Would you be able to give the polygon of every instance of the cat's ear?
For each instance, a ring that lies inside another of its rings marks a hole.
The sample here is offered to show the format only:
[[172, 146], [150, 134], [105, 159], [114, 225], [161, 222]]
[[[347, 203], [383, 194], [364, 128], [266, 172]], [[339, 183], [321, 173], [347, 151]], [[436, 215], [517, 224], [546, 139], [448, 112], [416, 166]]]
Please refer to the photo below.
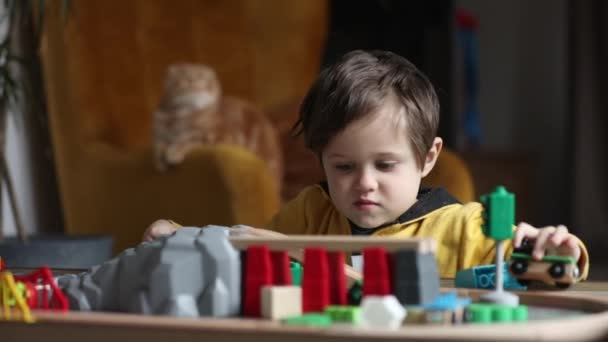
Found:
[[183, 76], [184, 72], [188, 70], [189, 65], [188, 64], [180, 63], [173, 63], [175, 64], [170, 64], [167, 69], [167, 73], [168, 77], [173, 78], [179, 78]]
[[169, 65], [167, 69], [167, 74], [169, 77], [173, 77], [177, 73], [178, 67], [177, 65], [173, 64], [171, 65]]

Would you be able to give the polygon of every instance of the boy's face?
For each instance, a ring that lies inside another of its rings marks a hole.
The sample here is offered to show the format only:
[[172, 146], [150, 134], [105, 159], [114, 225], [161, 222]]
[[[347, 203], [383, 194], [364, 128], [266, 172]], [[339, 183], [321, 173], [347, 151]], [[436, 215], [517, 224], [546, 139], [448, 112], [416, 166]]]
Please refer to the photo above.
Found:
[[426, 173], [417, 165], [413, 150], [405, 132], [404, 122], [396, 124], [393, 106], [385, 106], [372, 116], [353, 122], [331, 140], [322, 153], [323, 166], [328, 182], [330, 195], [334, 204], [340, 212], [357, 225], [364, 228], [372, 228], [395, 220], [415, 203], [421, 179]]

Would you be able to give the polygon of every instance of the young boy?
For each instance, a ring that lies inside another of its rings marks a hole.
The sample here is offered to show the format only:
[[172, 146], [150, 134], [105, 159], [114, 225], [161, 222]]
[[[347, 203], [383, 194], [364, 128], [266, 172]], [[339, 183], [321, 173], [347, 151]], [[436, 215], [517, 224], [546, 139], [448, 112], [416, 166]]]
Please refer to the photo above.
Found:
[[[353, 51], [342, 57], [338, 62], [322, 71], [305, 98], [301, 106], [299, 119], [294, 128], [304, 136], [306, 145], [317, 155], [328, 181], [304, 189], [297, 197], [283, 207], [266, 228], [287, 234], [316, 234], [369, 235], [403, 237], [432, 237], [438, 241], [437, 259], [441, 277], [453, 277], [459, 269], [495, 262], [495, 242], [485, 237], [482, 231], [482, 206], [478, 203], [460, 204], [443, 189], [425, 189], [420, 187], [421, 181], [432, 169], [442, 148], [442, 139], [436, 136], [439, 119], [439, 102], [432, 84], [413, 64], [398, 55], [383, 51]], [[573, 256], [578, 261], [582, 280], [588, 275], [588, 255], [583, 244], [563, 226], [538, 228], [522, 222], [515, 229], [513, 245], [519, 246], [524, 237], [535, 240], [533, 257], [541, 260], [546, 250], [554, 250], [557, 254]], [[175, 231], [176, 225], [161, 219], [152, 224], [144, 235], [144, 240]]]

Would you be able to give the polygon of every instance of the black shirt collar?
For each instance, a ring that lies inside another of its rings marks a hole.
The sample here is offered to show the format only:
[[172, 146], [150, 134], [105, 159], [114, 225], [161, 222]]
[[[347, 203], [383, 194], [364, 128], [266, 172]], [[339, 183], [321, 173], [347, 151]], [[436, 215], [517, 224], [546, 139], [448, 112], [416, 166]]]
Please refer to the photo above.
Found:
[[[417, 201], [393, 222], [389, 222], [374, 228], [363, 228], [356, 225], [356, 224], [349, 220], [352, 235], [370, 235], [382, 228], [398, 223], [403, 223], [422, 216], [447, 205], [459, 203], [460, 202], [453, 197], [442, 187], [436, 188], [420, 188], [420, 189], [417, 195]], [[319, 184], [329, 197], [328, 183], [324, 181]]]

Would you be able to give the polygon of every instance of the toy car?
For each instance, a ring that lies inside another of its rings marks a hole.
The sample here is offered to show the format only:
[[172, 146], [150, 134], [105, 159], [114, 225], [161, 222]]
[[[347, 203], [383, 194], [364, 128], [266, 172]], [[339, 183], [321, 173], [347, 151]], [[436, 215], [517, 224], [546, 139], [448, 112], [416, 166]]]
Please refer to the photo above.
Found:
[[520, 283], [527, 285], [531, 281], [541, 281], [547, 284], [552, 284], [559, 288], [567, 288], [577, 281], [579, 275], [579, 271], [575, 259], [569, 256], [547, 255], [540, 260], [534, 260], [531, 256], [533, 245], [530, 241], [524, 240], [520, 248], [515, 248], [509, 260], [509, 270], [514, 277], [518, 279]]

